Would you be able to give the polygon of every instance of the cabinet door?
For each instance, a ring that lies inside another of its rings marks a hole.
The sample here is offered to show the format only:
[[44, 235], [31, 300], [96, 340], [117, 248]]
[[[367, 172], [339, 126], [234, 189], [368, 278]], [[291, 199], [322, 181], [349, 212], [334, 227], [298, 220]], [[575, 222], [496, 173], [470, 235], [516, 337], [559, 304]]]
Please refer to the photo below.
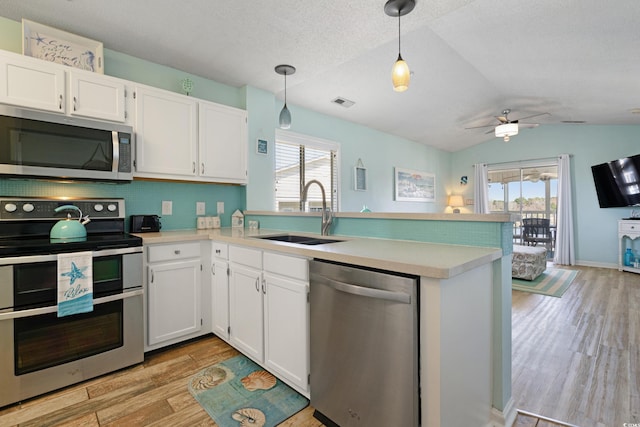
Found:
[[65, 78], [63, 69], [52, 65], [44, 61], [27, 58], [14, 57], [8, 58], [1, 56], [0, 61], [0, 102], [17, 106], [61, 113], [65, 112], [64, 96], [65, 90]]
[[199, 110], [199, 175], [205, 177], [214, 178], [218, 181], [240, 183], [246, 183], [247, 179], [246, 166], [247, 138], [247, 116], [246, 111], [218, 104], [200, 101], [198, 106]]
[[264, 276], [266, 292], [264, 296], [265, 318], [264, 330], [265, 334], [265, 365], [276, 373], [287, 379], [303, 390], [308, 390], [309, 356], [309, 307], [307, 299], [308, 287], [307, 283], [271, 274], [265, 272]]
[[174, 262], [149, 265], [147, 295], [149, 316], [148, 321], [148, 344], [153, 345], [171, 339], [194, 333], [200, 330], [202, 326], [201, 315], [201, 281], [200, 260], [196, 259]]
[[69, 71], [69, 105], [67, 110], [71, 115], [95, 118], [120, 122], [125, 122], [125, 84], [118, 80], [113, 79], [94, 73], [84, 73]]
[[225, 340], [229, 340], [229, 287], [228, 262], [225, 260], [214, 259], [212, 271], [212, 282], [213, 290], [212, 294], [213, 328], [213, 333]]
[[146, 87], [136, 87], [135, 94], [136, 166], [136, 176], [163, 177], [170, 177], [174, 176], [180, 178], [196, 176], [196, 101], [188, 97], [157, 89]]
[[260, 362], [263, 360], [263, 304], [261, 284], [261, 271], [234, 263], [230, 263], [229, 295], [230, 307], [230, 342], [242, 352]]

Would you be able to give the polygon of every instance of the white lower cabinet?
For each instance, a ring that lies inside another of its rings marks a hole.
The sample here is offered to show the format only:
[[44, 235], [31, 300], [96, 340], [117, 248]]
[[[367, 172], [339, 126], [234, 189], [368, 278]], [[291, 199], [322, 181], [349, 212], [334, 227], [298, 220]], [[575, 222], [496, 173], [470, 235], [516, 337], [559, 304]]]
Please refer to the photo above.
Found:
[[[147, 268], [146, 293], [147, 321], [145, 350], [152, 350], [206, 333], [211, 329], [204, 326], [205, 311], [210, 311], [208, 305], [209, 298], [203, 298], [202, 262], [200, 242], [153, 245], [147, 246]], [[203, 311], [203, 301], [207, 301], [205, 306]]]
[[248, 356], [259, 362], [263, 361], [263, 309], [262, 286], [262, 252], [258, 250], [234, 246], [229, 246], [229, 253], [230, 266], [229, 291], [230, 343]]
[[303, 390], [308, 390], [309, 358], [309, 314], [307, 297], [308, 293], [308, 283], [264, 272], [264, 279], [266, 291], [264, 297], [264, 322], [265, 348], [264, 363], [269, 370], [285, 378]]
[[212, 264], [211, 268], [212, 278], [211, 282], [212, 284], [212, 332], [227, 342], [229, 339], [229, 272], [230, 274], [228, 259], [228, 245], [222, 243], [212, 242]]
[[[308, 396], [309, 358], [309, 344], [308, 259], [233, 245], [228, 246], [228, 276], [219, 277], [226, 266], [224, 256], [215, 256], [224, 253], [226, 246], [221, 247], [214, 242], [212, 271], [213, 275], [213, 329], [215, 333], [301, 393]], [[228, 290], [228, 304], [225, 308], [225, 302], [215, 298], [225, 299], [225, 289]], [[224, 277], [228, 277], [226, 289]]]

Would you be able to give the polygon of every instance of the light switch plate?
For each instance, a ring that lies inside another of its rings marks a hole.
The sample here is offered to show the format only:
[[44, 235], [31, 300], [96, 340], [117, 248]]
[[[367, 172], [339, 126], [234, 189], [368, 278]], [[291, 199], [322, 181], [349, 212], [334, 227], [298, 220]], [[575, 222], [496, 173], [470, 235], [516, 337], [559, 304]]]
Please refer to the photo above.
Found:
[[224, 212], [224, 202], [219, 201], [218, 203], [217, 201], [217, 214], [223, 214]]
[[162, 215], [172, 215], [172, 201], [162, 201]]
[[206, 203], [204, 202], [196, 202], [196, 215], [205, 215], [206, 211]]

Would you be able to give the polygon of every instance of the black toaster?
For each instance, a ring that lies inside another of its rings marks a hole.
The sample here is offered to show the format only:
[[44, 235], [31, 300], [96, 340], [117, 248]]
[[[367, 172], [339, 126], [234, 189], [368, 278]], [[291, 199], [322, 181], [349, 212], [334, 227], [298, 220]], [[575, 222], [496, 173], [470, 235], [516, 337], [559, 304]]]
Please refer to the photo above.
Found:
[[130, 215], [130, 233], [153, 232], [159, 232], [162, 226], [158, 215]]

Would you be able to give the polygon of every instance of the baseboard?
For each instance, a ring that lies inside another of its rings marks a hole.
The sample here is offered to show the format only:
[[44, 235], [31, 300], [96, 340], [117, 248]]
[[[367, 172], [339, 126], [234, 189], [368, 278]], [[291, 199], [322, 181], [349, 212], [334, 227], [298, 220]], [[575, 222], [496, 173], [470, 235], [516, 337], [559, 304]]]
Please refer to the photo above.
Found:
[[600, 268], [618, 269], [618, 265], [617, 264], [609, 263], [596, 262], [579, 260], [576, 263], [577, 266], [582, 266]]
[[492, 407], [491, 414], [491, 421], [489, 425], [491, 427], [512, 427], [516, 419], [517, 415], [517, 408], [515, 408], [515, 403], [512, 397], [507, 403], [502, 411]]

